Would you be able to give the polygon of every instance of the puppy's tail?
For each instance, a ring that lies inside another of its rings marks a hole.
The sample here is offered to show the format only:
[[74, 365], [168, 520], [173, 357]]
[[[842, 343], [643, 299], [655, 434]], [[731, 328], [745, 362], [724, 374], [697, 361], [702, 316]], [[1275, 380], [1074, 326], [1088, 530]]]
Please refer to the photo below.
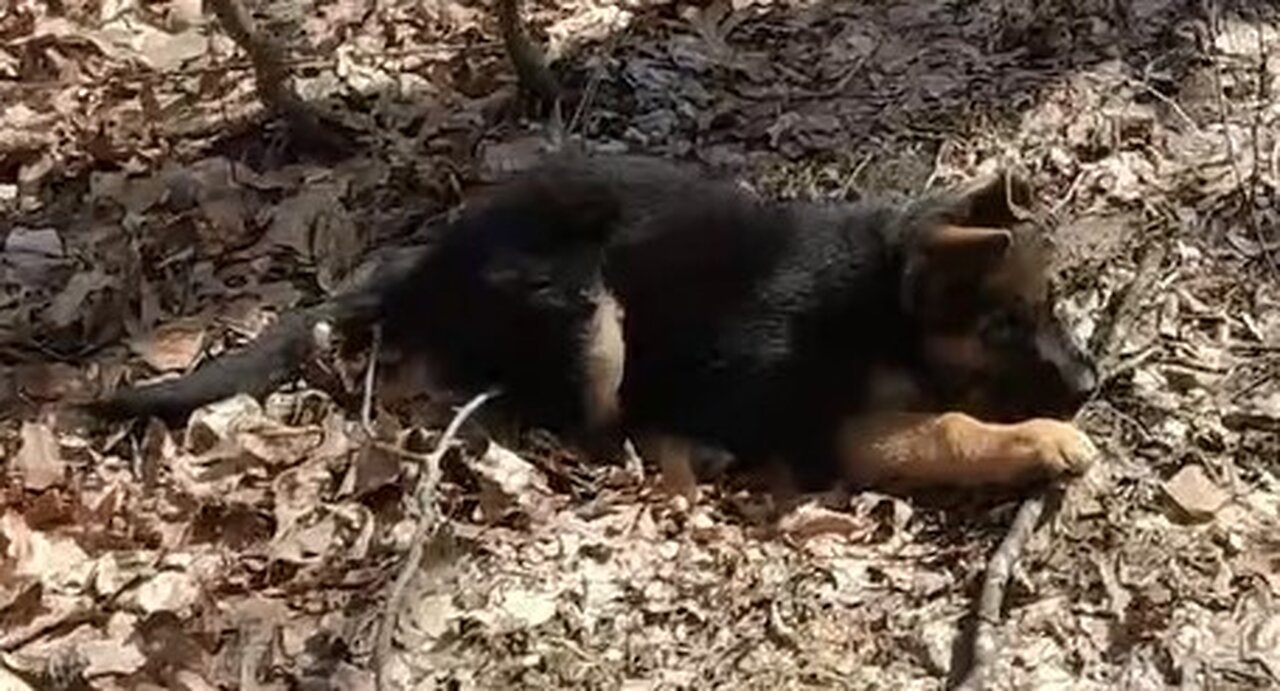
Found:
[[409, 277], [421, 256], [420, 250], [400, 250], [400, 254], [375, 266], [357, 283], [357, 287], [316, 306], [285, 315], [247, 348], [208, 362], [186, 376], [146, 386], [123, 389], [84, 406], [92, 414], [109, 419], [156, 417], [171, 423], [181, 422], [195, 408], [238, 394], [247, 394], [260, 398], [296, 377], [303, 366], [318, 353], [328, 348], [331, 335], [375, 323], [382, 317], [383, 295]]

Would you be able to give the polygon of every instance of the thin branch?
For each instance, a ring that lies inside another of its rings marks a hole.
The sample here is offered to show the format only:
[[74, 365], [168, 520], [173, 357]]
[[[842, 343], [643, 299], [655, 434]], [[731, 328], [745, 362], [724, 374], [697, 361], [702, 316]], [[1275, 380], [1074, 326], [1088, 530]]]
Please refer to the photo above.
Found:
[[1023, 550], [1045, 513], [1056, 490], [1051, 489], [1027, 499], [1022, 503], [1003, 541], [989, 560], [977, 609], [977, 618], [973, 644], [973, 658], [969, 672], [956, 688], [961, 690], [980, 689], [987, 686], [986, 677], [998, 653], [1001, 616], [1006, 588], [1014, 566], [1021, 556]]
[[559, 100], [560, 87], [548, 68], [543, 52], [528, 35], [519, 14], [519, 0], [497, 0], [497, 10], [499, 26], [504, 43], [522, 88], [543, 100], [548, 104], [554, 104]]
[[1159, 272], [1168, 251], [1167, 243], [1162, 240], [1155, 240], [1148, 244], [1142, 251], [1134, 277], [1117, 297], [1116, 307], [1107, 327], [1099, 330], [1092, 344], [1092, 350], [1098, 355], [1104, 380], [1113, 379], [1119, 372], [1117, 358], [1119, 351], [1128, 335], [1128, 331], [1140, 312], [1143, 301], [1149, 297], [1159, 278]]
[[249, 56], [255, 77], [255, 84], [260, 97], [268, 107], [286, 120], [300, 140], [334, 154], [345, 154], [351, 152], [352, 144], [327, 126], [319, 113], [302, 100], [293, 89], [291, 76], [284, 53], [275, 43], [262, 36], [257, 30], [252, 19], [238, 0], [210, 0], [211, 6], [225, 32]]
[[[1280, 279], [1280, 270], [1264, 236], [1257, 217], [1255, 201], [1256, 178], [1250, 180], [1250, 184], [1246, 188], [1244, 175], [1241, 169], [1236, 146], [1229, 125], [1225, 93], [1221, 73], [1222, 69], [1218, 59], [1212, 59], [1215, 96], [1224, 140], [1239, 202], [1245, 215], [1245, 220], [1273, 280]], [[1209, 21], [1211, 36], [1216, 42], [1218, 30], [1218, 18], [1214, 12]], [[1255, 126], [1252, 133], [1256, 168], [1257, 144], [1258, 133], [1255, 120]], [[1266, 56], [1263, 52], [1259, 57], [1263, 64], [1264, 76], [1266, 69]], [[1259, 114], [1262, 107], [1258, 105]]]
[[443, 523], [435, 502], [435, 496], [441, 473], [440, 467], [442, 459], [451, 447], [462, 425], [485, 403], [500, 393], [496, 390], [490, 390], [476, 396], [458, 410], [429, 456], [425, 459], [414, 494], [419, 510], [419, 517], [409, 552], [394, 582], [383, 612], [378, 623], [373, 660], [377, 689], [388, 689], [385, 673], [390, 657], [395, 622], [409, 584], [422, 563], [427, 544], [435, 537]]
[[361, 424], [369, 440], [375, 439], [375, 431], [373, 427], [372, 414], [377, 362], [380, 354], [382, 337], [382, 330], [380, 325], [374, 325], [373, 330], [373, 338], [369, 353], [369, 360], [365, 375], [361, 412]]

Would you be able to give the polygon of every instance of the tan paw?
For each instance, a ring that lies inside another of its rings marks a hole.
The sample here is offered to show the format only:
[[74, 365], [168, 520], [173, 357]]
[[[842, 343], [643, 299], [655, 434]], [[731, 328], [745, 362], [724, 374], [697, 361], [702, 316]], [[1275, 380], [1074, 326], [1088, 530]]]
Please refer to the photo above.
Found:
[[702, 497], [699, 487], [690, 477], [680, 476], [671, 477], [664, 473], [662, 480], [662, 485], [664, 492], [668, 497], [673, 507], [682, 513], [697, 505]]
[[1051, 477], [1063, 475], [1081, 475], [1099, 458], [1099, 451], [1085, 433], [1072, 424], [1050, 419], [1034, 419], [1017, 425], [1017, 442], [1025, 456], [1025, 460], [1037, 470]]

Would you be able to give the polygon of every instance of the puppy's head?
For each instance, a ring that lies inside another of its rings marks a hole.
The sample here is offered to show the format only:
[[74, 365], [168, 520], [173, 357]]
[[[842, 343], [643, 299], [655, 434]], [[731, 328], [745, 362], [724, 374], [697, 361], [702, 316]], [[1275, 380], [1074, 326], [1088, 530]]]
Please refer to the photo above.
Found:
[[1097, 387], [1095, 363], [1079, 348], [1058, 317], [1048, 271], [1048, 243], [1033, 229], [1021, 226], [1014, 209], [1031, 196], [1024, 182], [1004, 172], [966, 188], [922, 203], [913, 211], [903, 276], [904, 309], [916, 327], [920, 360], [930, 384], [941, 396], [943, 404], [999, 420], [1041, 416], [1070, 417]]

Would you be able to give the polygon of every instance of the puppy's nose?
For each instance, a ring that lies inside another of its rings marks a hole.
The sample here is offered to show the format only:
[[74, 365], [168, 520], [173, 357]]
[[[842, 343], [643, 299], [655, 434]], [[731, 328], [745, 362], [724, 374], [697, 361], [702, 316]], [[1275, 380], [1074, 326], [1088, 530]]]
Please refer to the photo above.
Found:
[[1100, 379], [1096, 367], [1090, 362], [1083, 362], [1078, 367], [1072, 378], [1073, 392], [1080, 403], [1084, 402], [1096, 392], [1100, 383]]

